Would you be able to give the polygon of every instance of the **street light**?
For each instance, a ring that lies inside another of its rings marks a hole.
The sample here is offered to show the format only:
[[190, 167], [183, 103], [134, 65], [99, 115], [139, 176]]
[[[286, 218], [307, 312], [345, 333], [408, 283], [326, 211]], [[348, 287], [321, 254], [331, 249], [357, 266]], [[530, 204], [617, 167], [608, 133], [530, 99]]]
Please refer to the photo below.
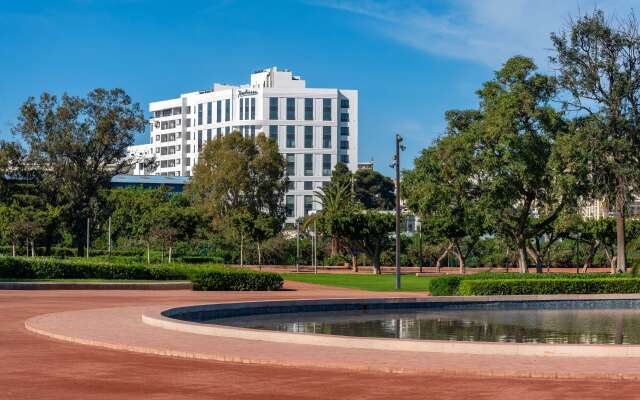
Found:
[[[314, 274], [317, 274], [318, 270], [317, 263], [317, 220], [318, 219], [314, 218], [313, 223], [314, 226], [312, 240], [312, 259], [314, 271]], [[310, 210], [308, 214], [311, 215], [315, 215], [317, 212], [317, 210]]]
[[402, 144], [403, 139], [399, 134], [395, 134], [395, 141], [396, 149], [391, 167], [395, 168], [395, 185], [396, 191], [395, 214], [396, 219], [395, 234], [395, 248], [396, 252], [395, 256], [396, 282], [396, 290], [401, 289], [400, 264], [400, 152], [406, 149]]

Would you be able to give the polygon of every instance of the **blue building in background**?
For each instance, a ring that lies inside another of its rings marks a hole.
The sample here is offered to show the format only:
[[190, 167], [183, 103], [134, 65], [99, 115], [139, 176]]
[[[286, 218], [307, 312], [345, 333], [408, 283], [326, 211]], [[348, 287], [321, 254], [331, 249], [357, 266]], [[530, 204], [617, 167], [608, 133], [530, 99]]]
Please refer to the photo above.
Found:
[[189, 177], [179, 176], [145, 176], [123, 175], [118, 175], [112, 178], [111, 183], [111, 188], [141, 187], [140, 186], [144, 188], [153, 189], [165, 186], [173, 192], [179, 193], [183, 192], [185, 186], [189, 179]]

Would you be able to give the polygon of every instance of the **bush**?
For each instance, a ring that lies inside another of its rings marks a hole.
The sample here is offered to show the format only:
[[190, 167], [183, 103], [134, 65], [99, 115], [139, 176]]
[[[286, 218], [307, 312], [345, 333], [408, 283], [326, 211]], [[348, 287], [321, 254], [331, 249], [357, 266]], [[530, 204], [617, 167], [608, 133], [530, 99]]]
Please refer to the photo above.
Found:
[[91, 260], [66, 260], [46, 258], [0, 257], [0, 279], [93, 279], [144, 280], [192, 280], [195, 290], [276, 290], [282, 288], [283, 280], [279, 274], [225, 268], [219, 265], [195, 265], [181, 264], [159, 265], [148, 265], [140, 263], [113, 263]]
[[190, 277], [193, 283], [194, 290], [201, 290], [210, 291], [214, 290], [233, 291], [244, 291], [249, 290], [254, 291], [277, 290], [282, 288], [283, 284], [283, 279], [279, 274], [264, 272], [258, 272], [246, 270], [240, 270], [221, 268], [220, 269], [198, 270]]
[[180, 262], [191, 264], [223, 264], [225, 260], [221, 257], [211, 256], [182, 256], [178, 258]]
[[597, 278], [606, 279], [612, 279], [616, 277], [605, 273], [576, 274], [564, 273], [540, 274], [503, 273], [482, 272], [480, 273], [465, 275], [445, 275], [433, 278], [430, 283], [430, 291], [433, 296], [442, 296], [461, 295], [459, 288], [463, 281], [498, 280], [522, 280], [526, 281], [535, 280], [559, 280], [563, 279], [568, 280], [588, 280]]
[[621, 278], [611, 278], [575, 279], [490, 279], [464, 280], [459, 284], [458, 293], [462, 295], [528, 295], [551, 294], [597, 294], [620, 293], [640, 293], [640, 279], [627, 277]]

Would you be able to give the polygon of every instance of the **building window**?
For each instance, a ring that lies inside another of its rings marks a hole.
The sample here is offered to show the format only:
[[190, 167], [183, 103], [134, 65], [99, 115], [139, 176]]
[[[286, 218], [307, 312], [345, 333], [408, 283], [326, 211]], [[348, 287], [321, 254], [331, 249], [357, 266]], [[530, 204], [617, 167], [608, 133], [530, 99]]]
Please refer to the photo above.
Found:
[[347, 99], [341, 99], [341, 108], [349, 108], [349, 100]]
[[140, 171], [144, 170], [144, 163], [139, 163], [138, 166]]
[[245, 111], [245, 119], [247, 119], [247, 121], [250, 117], [249, 110], [249, 99], [247, 98], [244, 103]]
[[207, 124], [211, 124], [212, 122], [212, 102], [208, 102], [207, 105]]
[[185, 160], [185, 166], [190, 166], [191, 164], [191, 159], [187, 157]]
[[225, 121], [230, 121], [231, 104], [230, 99], [226, 99], [225, 102]]
[[276, 125], [270, 125], [269, 128], [269, 138], [273, 140], [277, 143], [278, 141], [278, 126]]
[[244, 110], [244, 106], [243, 108], [244, 103], [244, 99], [242, 98], [240, 98], [239, 101], [239, 113], [240, 111], [239, 119], [242, 120], [244, 119], [244, 113], [243, 115]]
[[343, 139], [340, 143], [340, 149], [344, 150], [349, 149], [349, 142], [344, 140]]
[[251, 120], [255, 120], [255, 98], [251, 98], [250, 113], [251, 116], [250, 117]]
[[349, 158], [348, 154], [343, 154], [342, 156], [341, 154], [340, 161], [341, 163], [348, 164], [349, 162]]
[[313, 154], [305, 154], [304, 157], [304, 176], [313, 176]]
[[278, 98], [276, 97], [270, 97], [269, 100], [269, 119], [272, 120], [277, 120], [278, 118]]
[[327, 126], [323, 127], [323, 148], [327, 149], [331, 148], [331, 141], [332, 143], [331, 136], [331, 127]]
[[290, 191], [294, 191], [295, 189], [295, 182], [291, 181], [288, 181], [287, 184], [287, 190]]
[[206, 139], [208, 143], [212, 138], [212, 129], [207, 129], [207, 137]]
[[202, 125], [203, 123], [203, 104], [201, 103], [199, 104], [198, 105], [198, 110], [197, 115], [198, 125]]
[[217, 128], [216, 133], [217, 140], [218, 138], [219, 140], [222, 136], [222, 128]]
[[304, 129], [304, 147], [307, 148], [313, 148], [313, 127], [309, 126], [305, 126]]
[[185, 147], [185, 153], [190, 153], [191, 151], [191, 146], [190, 144], [186, 144]]
[[304, 184], [304, 190], [313, 190], [313, 182], [311, 181], [305, 181]]
[[323, 154], [323, 158], [322, 173], [323, 176], [331, 176], [331, 155], [329, 154]]
[[349, 136], [349, 127], [344, 126], [340, 128], [340, 132], [342, 136]]
[[295, 146], [295, 126], [287, 126], [286, 129], [286, 147], [289, 148], [294, 148]]
[[308, 215], [311, 210], [312, 212], [313, 206], [313, 196], [309, 195], [305, 195], [304, 198], [304, 214], [307, 215]]
[[313, 120], [313, 99], [311, 98], [305, 98], [305, 106], [304, 110], [305, 120]]
[[197, 138], [197, 140], [198, 152], [202, 151], [202, 131], [198, 131]]
[[185, 134], [185, 140], [190, 140], [191, 138], [191, 136], [189, 131], [188, 130]]
[[286, 101], [286, 119], [289, 120], [295, 120], [295, 98], [287, 98]]
[[285, 202], [286, 214], [287, 217], [294, 217], [295, 211], [295, 197], [291, 195], [287, 195], [286, 198]]
[[347, 113], [341, 113], [341, 116], [340, 121], [343, 122], [348, 122], [349, 120], [349, 114]]
[[249, 129], [250, 129], [250, 132], [251, 138], [255, 140], [256, 127], [255, 125], [251, 125]]
[[295, 154], [287, 154], [286, 159], [286, 175], [289, 176], [294, 176], [295, 174]]
[[327, 98], [323, 99], [323, 120], [326, 121], [331, 121], [331, 116], [332, 112], [331, 107], [331, 100], [330, 98]]
[[230, 132], [230, 127], [228, 126], [226, 127], [225, 128], [225, 134], [229, 134]]
[[222, 100], [221, 102], [220, 100], [216, 102], [216, 120], [217, 122], [221, 122], [222, 114]]

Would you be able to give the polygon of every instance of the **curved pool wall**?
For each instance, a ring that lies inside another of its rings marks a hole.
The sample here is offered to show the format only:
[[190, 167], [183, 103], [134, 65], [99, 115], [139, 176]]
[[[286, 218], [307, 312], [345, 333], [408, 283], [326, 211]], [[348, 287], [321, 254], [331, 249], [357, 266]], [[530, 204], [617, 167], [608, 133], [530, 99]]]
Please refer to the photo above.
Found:
[[[441, 310], [514, 310], [541, 309], [552, 310], [585, 309], [640, 309], [640, 295], [572, 295], [568, 296], [511, 296], [467, 297], [360, 299], [343, 299], [276, 301], [262, 301], [197, 305], [167, 309], [160, 312], [143, 313], [142, 319], [146, 324], [172, 330], [214, 336], [285, 343], [381, 350], [460, 353], [469, 354], [489, 354], [549, 356], [600, 357], [640, 357], [640, 345], [613, 346], [608, 344], [545, 344], [490, 342], [464, 342], [445, 340], [424, 340], [352, 337], [330, 335], [260, 330], [214, 324], [209, 320], [255, 315], [313, 312], [329, 312], [371, 310], [413, 310], [418, 309]], [[202, 321], [210, 322], [203, 325]]]

